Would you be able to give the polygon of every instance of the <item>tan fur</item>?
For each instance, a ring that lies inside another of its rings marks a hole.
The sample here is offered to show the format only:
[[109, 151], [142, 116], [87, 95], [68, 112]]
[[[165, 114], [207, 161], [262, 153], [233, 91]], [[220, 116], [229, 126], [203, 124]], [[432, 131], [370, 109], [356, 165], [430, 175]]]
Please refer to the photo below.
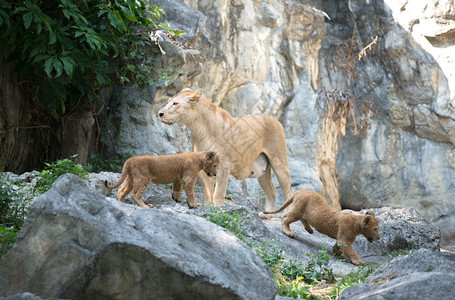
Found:
[[337, 240], [332, 250], [338, 255], [344, 253], [354, 265], [364, 264], [364, 261], [359, 258], [352, 247], [357, 235], [361, 234], [365, 236], [369, 242], [380, 239], [379, 227], [373, 211], [369, 211], [364, 215], [354, 215], [336, 210], [332, 207], [317, 193], [307, 190], [299, 190], [291, 197], [278, 209], [271, 211], [265, 211], [264, 214], [270, 214], [277, 213], [290, 206], [281, 216], [282, 226], [284, 233], [290, 237], [295, 237], [295, 233], [291, 231], [290, 224], [297, 221], [301, 221], [308, 232], [313, 235], [312, 225], [317, 231]]
[[293, 192], [290, 184], [286, 142], [283, 127], [277, 120], [270, 116], [261, 114], [248, 115], [240, 118], [234, 118], [225, 110], [216, 106], [202, 97], [202, 93], [200, 89], [194, 92], [188, 89], [184, 89], [178, 94], [170, 99], [167, 105], [160, 110], [159, 115], [164, 126], [171, 125], [175, 123], [185, 124], [191, 131], [194, 150], [212, 150], [217, 152], [220, 160], [220, 166], [217, 171], [216, 184], [214, 189], [214, 181], [203, 174], [198, 175], [204, 188], [205, 203], [213, 202], [217, 205], [223, 205], [230, 173], [240, 181], [249, 177], [257, 178], [266, 195], [266, 209], [270, 210], [275, 207], [276, 191], [272, 182], [272, 168], [284, 193], [285, 199], [289, 198]]
[[213, 151], [201, 151], [199, 152], [191, 152], [179, 154], [157, 156], [145, 155], [130, 157], [124, 164], [120, 178], [115, 184], [109, 185], [105, 181], [105, 186], [110, 189], [116, 188], [125, 181], [123, 186], [118, 190], [117, 197], [121, 202], [132, 190], [132, 197], [136, 204], [142, 207], [153, 207], [152, 203], [147, 205], [142, 200], [143, 193], [151, 181], [156, 184], [173, 184], [173, 191], [172, 196], [175, 201], [182, 203], [180, 196], [183, 184], [187, 196], [188, 204], [190, 208], [198, 207], [202, 205], [195, 202], [194, 193], [194, 187], [198, 173], [202, 170], [209, 176], [215, 176], [217, 166], [219, 162], [218, 157]]

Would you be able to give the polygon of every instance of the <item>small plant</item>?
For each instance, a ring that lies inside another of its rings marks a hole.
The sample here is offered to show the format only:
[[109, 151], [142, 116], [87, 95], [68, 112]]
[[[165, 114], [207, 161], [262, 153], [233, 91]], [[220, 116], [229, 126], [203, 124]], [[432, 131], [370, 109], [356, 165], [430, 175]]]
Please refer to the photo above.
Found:
[[75, 163], [72, 159], [76, 158], [78, 154], [71, 156], [71, 159], [64, 159], [51, 163], [45, 163], [46, 166], [44, 170], [40, 172], [37, 182], [36, 186], [38, 191], [42, 193], [48, 190], [57, 179], [60, 176], [66, 173], [72, 173], [78, 176], [82, 179], [86, 178], [87, 172], [82, 165]]
[[29, 209], [30, 203], [34, 195], [36, 194], [31, 187], [23, 186], [20, 189], [15, 187], [6, 177], [0, 177], [0, 256], [3, 256], [15, 243], [18, 233], [22, 226]]
[[349, 273], [338, 280], [330, 293], [330, 299], [338, 299], [339, 294], [346, 288], [357, 284], [364, 283], [367, 277], [376, 270], [377, 266], [368, 265], [359, 266], [355, 271]]
[[134, 151], [131, 153], [124, 153], [117, 158], [113, 156], [109, 156], [101, 154], [97, 154], [95, 153], [91, 154], [86, 164], [84, 164], [84, 169], [91, 173], [107, 171], [108, 172], [112, 172], [121, 173], [124, 162], [130, 157], [135, 155]]
[[245, 238], [243, 234], [242, 226], [244, 226], [246, 222], [249, 217], [246, 212], [241, 213], [237, 211], [232, 211], [230, 212], [223, 208], [212, 207], [208, 212], [203, 213], [203, 216], [208, 220], [215, 224], [224, 228], [228, 230], [235, 235], [240, 239], [245, 242]]
[[[335, 281], [335, 277], [332, 270], [329, 266], [329, 256], [326, 249], [326, 246], [323, 246], [321, 250], [319, 250], [317, 254], [314, 254], [312, 259], [310, 260], [305, 269], [305, 274], [304, 278], [307, 283], [311, 283], [315, 281], [322, 281], [326, 282], [331, 283]], [[308, 253], [307, 256], [311, 256]]]
[[13, 226], [7, 227], [3, 225], [0, 225], [0, 257], [1, 257], [9, 251], [14, 245], [15, 241], [16, 241], [19, 230], [17, 227]]

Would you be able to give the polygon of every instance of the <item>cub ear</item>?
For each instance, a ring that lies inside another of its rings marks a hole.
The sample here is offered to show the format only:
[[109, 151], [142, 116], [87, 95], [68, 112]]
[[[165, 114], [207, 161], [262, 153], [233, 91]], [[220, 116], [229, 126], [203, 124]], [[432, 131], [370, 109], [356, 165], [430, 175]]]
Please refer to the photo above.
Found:
[[207, 161], [211, 161], [209, 162], [215, 161], [217, 157], [216, 153], [212, 151], [208, 151], [206, 155]]
[[199, 102], [198, 101], [202, 95], [202, 91], [203, 90], [199, 89], [197, 90], [189, 97], [189, 101], [193, 103]]
[[363, 225], [366, 226], [371, 223], [372, 223], [374, 217], [370, 215], [366, 215], [363, 220]]
[[375, 216], [375, 215], [374, 211], [369, 210], [369, 211], [366, 212], [366, 216], [367, 215]]

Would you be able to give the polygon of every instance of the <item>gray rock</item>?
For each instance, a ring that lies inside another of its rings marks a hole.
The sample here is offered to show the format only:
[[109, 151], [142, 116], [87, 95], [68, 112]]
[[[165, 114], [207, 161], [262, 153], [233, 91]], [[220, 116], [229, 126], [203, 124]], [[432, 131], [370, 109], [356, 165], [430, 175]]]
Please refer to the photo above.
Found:
[[[24, 293], [17, 294], [2, 298], [2, 299], [7, 300], [42, 300], [44, 299], [31, 293], [26, 292]], [[54, 300], [57, 300], [55, 297]]]
[[432, 273], [442, 273], [455, 275], [455, 253], [447, 252], [433, 252], [427, 249], [420, 249], [416, 251], [404, 256], [396, 258], [386, 264], [383, 265], [369, 276], [366, 282], [372, 284], [381, 284], [388, 281], [416, 273], [421, 273], [425, 272]]
[[49, 191], [36, 198], [15, 246], [0, 261], [0, 294], [6, 296], [28, 291], [45, 298], [56, 298], [85, 299], [89, 298], [146, 299], [273, 299], [278, 289], [263, 261], [232, 234], [199, 217], [169, 209], [143, 209], [106, 197], [72, 174], [65, 174], [60, 177]]
[[455, 253], [448, 253], [432, 252], [426, 249], [421, 249], [412, 254], [397, 258], [382, 266], [367, 278], [368, 284], [362, 284], [347, 288], [341, 294], [339, 299], [453, 299], [453, 295], [455, 291], [455, 286], [453, 283], [455, 280]]
[[432, 273], [414, 273], [389, 282], [379, 286], [373, 286], [362, 284], [346, 288], [341, 294], [339, 300], [346, 299], [352, 300], [359, 299], [384, 300], [388, 299], [392, 300], [397, 299], [407, 300], [416, 299], [453, 299], [453, 295], [455, 291], [455, 286], [453, 283], [455, 280], [455, 274], [450, 274], [436, 272]]

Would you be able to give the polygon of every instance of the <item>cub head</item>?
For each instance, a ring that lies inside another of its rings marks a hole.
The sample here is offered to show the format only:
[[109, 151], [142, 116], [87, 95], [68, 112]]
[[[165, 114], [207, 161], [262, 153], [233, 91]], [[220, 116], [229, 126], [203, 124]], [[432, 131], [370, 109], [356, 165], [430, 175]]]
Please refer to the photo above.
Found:
[[380, 239], [379, 226], [374, 213], [373, 211], [367, 211], [367, 212], [363, 219], [363, 227], [362, 234], [367, 238], [368, 242], [372, 242]]
[[205, 160], [203, 169], [205, 173], [209, 176], [216, 176], [216, 173], [217, 167], [219, 163], [219, 159], [216, 153], [212, 151], [207, 151], [205, 155]]
[[168, 100], [168, 102], [158, 113], [161, 121], [164, 127], [168, 127], [176, 123], [182, 123], [184, 124], [191, 121], [194, 113], [194, 107], [199, 100], [202, 94], [202, 90], [200, 88], [194, 92], [187, 88]]

